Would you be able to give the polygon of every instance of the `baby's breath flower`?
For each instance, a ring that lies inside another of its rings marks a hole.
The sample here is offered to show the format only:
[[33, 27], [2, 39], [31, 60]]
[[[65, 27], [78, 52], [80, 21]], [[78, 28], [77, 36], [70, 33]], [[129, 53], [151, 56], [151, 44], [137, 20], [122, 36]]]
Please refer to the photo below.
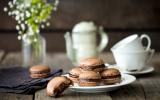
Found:
[[25, 12], [26, 16], [26, 17], [30, 17], [31, 15], [29, 11], [27, 11]]
[[44, 28], [44, 25], [41, 25], [41, 28]]
[[26, 25], [22, 24], [21, 25], [22, 30], [25, 30], [25, 26]]
[[50, 26], [50, 23], [48, 22], [45, 24], [48, 26]]
[[21, 40], [22, 39], [20, 35], [18, 36], [18, 40]]
[[4, 7], [4, 11], [7, 12], [8, 10], [8, 8], [6, 7]]
[[16, 28], [18, 31], [19, 36], [18, 37], [19, 41], [21, 39], [25, 39], [29, 37], [29, 39], [27, 41], [31, 42], [29, 43], [36, 41], [37, 35], [38, 34], [39, 34], [40, 29], [39, 29], [40, 27], [43, 28], [46, 26], [44, 25], [49, 26], [50, 24], [50, 23], [46, 21], [49, 20], [51, 17], [51, 13], [52, 11], [57, 9], [57, 6], [59, 2], [59, 0], [51, 0], [52, 3], [48, 2], [48, 0], [13, 0], [8, 2], [8, 7], [4, 7], [3, 11], [8, 12], [8, 15], [13, 17], [17, 22]]
[[20, 30], [20, 29], [19, 25], [16, 25], [16, 29], [19, 30]]
[[8, 15], [10, 16], [12, 14], [9, 10]]
[[35, 37], [34, 42], [37, 42], [37, 39]]

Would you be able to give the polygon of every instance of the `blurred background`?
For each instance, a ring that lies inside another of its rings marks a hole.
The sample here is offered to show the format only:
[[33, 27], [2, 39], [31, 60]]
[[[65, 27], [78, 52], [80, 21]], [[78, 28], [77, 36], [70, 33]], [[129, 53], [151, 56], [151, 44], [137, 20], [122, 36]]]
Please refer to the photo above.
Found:
[[[117, 42], [125, 37], [135, 33], [140, 34], [146, 33], [147, 34], [151, 37], [152, 43], [151, 49], [152, 48], [159, 52], [160, 48], [160, 0], [60, 0], [60, 2], [56, 13], [53, 14], [51, 20], [50, 19], [51, 24], [50, 26], [42, 30], [41, 31], [42, 35], [46, 38], [47, 44], [47, 51], [50, 52], [65, 52], [65, 46], [64, 33], [72, 30], [73, 26], [81, 21], [93, 21], [98, 25], [103, 25], [105, 30], [108, 34], [109, 38], [109, 43], [105, 50], [105, 51], [109, 51], [112, 46]], [[15, 28], [16, 24], [16, 21], [5, 13], [3, 10], [4, 7], [7, 6], [9, 0], [1, 0], [0, 3], [0, 49], [7, 51], [20, 51], [21, 49], [21, 43], [22, 42], [17, 39], [18, 34]]]

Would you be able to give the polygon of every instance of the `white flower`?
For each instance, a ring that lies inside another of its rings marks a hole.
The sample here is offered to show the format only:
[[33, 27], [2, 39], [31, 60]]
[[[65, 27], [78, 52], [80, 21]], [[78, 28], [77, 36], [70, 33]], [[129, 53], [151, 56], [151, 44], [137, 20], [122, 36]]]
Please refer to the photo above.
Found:
[[22, 31], [19, 31], [18, 34], [22, 34]]
[[20, 16], [18, 14], [15, 18], [16, 21], [17, 19], [17, 22], [20, 18]]
[[44, 27], [44, 25], [41, 25], [42, 30]]
[[24, 17], [24, 13], [21, 13], [20, 16], [23, 17]]
[[24, 12], [26, 13], [26, 17], [30, 17], [31, 15], [29, 11]]
[[45, 24], [48, 26], [50, 26], [50, 23], [48, 22]]
[[22, 24], [21, 25], [22, 30], [25, 30], [25, 26], [26, 25]]
[[34, 35], [34, 33], [32, 32], [28, 32], [29, 37], [30, 36]]
[[6, 7], [4, 7], [4, 11], [7, 12], [8, 10], [8, 8]]
[[59, 0], [55, 0], [55, 6], [58, 6], [59, 2]]
[[18, 20], [18, 24], [22, 23], [20, 22], [22, 21]]
[[9, 6], [13, 5], [11, 1], [9, 1], [8, 4]]
[[34, 42], [37, 42], [37, 39], [35, 37]]
[[13, 0], [13, 4], [16, 4], [17, 0]]
[[36, 33], [39, 33], [39, 29], [38, 30], [37, 28]]
[[17, 25], [16, 24], [16, 29], [19, 30], [21, 28]]
[[10, 12], [8, 12], [9, 17], [11, 15], [13, 14]]
[[23, 39], [22, 38], [19, 34], [18, 39], [19, 40]]
[[35, 9], [31, 8], [31, 12], [34, 12], [34, 10]]
[[17, 10], [16, 10], [13, 12], [17, 15], [19, 15], [20, 12]]
[[35, 22], [38, 23], [38, 20], [36, 18]]

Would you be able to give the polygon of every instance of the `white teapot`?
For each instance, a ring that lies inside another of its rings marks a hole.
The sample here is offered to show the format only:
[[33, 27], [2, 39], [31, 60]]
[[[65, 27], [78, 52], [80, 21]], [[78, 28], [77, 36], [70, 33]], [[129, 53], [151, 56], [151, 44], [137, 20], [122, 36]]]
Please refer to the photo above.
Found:
[[[93, 22], [84, 22], [84, 21], [75, 25], [72, 31], [72, 33], [71, 35], [68, 31], [65, 35], [66, 45], [67, 54], [68, 56], [75, 65], [82, 59], [92, 57], [98, 57], [99, 53], [103, 51], [107, 45], [108, 41], [108, 37], [106, 33], [104, 32], [102, 27], [100, 25], [99, 29]], [[99, 33], [101, 40], [99, 46], [97, 46], [97, 33]]]

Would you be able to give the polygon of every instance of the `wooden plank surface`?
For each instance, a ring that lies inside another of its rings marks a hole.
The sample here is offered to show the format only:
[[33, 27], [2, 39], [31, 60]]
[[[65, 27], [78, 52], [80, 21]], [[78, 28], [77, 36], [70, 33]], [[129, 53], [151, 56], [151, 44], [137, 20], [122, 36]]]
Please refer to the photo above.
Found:
[[4, 55], [4, 51], [0, 50], [0, 64], [2, 59], [2, 58]]
[[[57, 98], [48, 97], [46, 94], [46, 90], [44, 89], [36, 92], [34, 98], [36, 100], [49, 100], [53, 99], [68, 100], [80, 100], [84, 99], [85, 100], [87, 99], [98, 100], [96, 99], [101, 100], [105, 99], [108, 100], [160, 100], [160, 56], [158, 52], [151, 61], [155, 69], [156, 70], [152, 73], [150, 74], [135, 76], [137, 77], [137, 81], [129, 85], [122, 87], [119, 89], [118, 90], [107, 93], [94, 94], [78, 93], [67, 90], [65, 91], [61, 97]], [[48, 54], [47, 55], [47, 64], [51, 66], [53, 68], [51, 69], [59, 68], [63, 68], [65, 72], [68, 72], [71, 68], [75, 67], [71, 64], [71, 62], [64, 53], [50, 53]], [[19, 52], [15, 53], [9, 53], [6, 57], [2, 62], [3, 65], [12, 65], [21, 64], [22, 59], [21, 58], [21, 53], [17, 53]], [[16, 98], [15, 100], [18, 98], [21, 100], [22, 99], [27, 98], [26, 100], [31, 100], [33, 97], [33, 95], [29, 95], [11, 94], [6, 94], [0, 93], [0, 97], [4, 98], [1, 100], [14, 100], [10, 98]], [[103, 61], [111, 64], [114, 64], [115, 62], [111, 53], [104, 53], [100, 56], [105, 60]]]
[[144, 75], [140, 77], [139, 78], [140, 84], [141, 84], [145, 94], [146, 98], [146, 100], [160, 100], [160, 66], [156, 66], [155, 64], [155, 69], [154, 73], [146, 75]]
[[1, 65], [5, 65], [9, 66], [12, 65], [10, 66], [14, 65], [12, 66], [17, 65], [21, 65], [22, 63], [22, 57], [20, 52], [10, 52], [12, 53], [7, 53], [7, 56], [6, 54], [5, 58], [1, 63]]
[[33, 100], [33, 95], [24, 95], [20, 94], [6, 93], [0, 93], [0, 100]]
[[[33, 100], [33, 97], [35, 96], [31, 95], [25, 95], [21, 94], [7, 93], [0, 93], [0, 100]], [[8, 55], [6, 55], [6, 58], [4, 58], [1, 64], [3, 68], [3, 64], [6, 68], [8, 64], [9, 65], [15, 65], [20, 64], [21, 58], [20, 53], [12, 53]], [[0, 54], [1, 56], [1, 52]]]

